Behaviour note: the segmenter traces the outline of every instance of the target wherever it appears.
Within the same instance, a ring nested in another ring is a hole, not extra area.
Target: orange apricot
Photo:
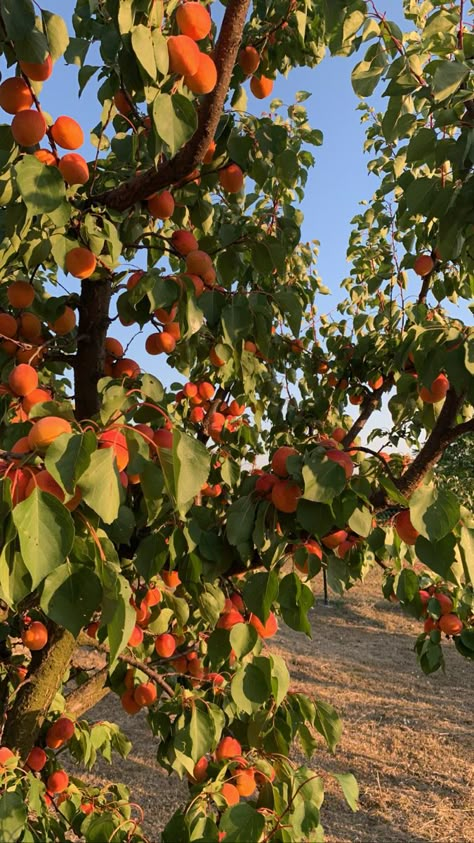
[[[130,290],[137,286],[138,283],[145,273],[143,270],[137,270],[130,275],[127,281],[127,289]]]
[[[426,254],[421,254],[416,257],[413,268],[415,273],[422,277],[427,275],[433,270],[434,266],[434,262],[430,255]]]
[[[226,781],[222,786],[220,793],[229,806],[233,806],[238,804],[240,800],[240,796],[239,791],[234,785]]]
[[[186,257],[186,266],[187,272],[201,276],[209,270],[213,268],[210,256],[202,250],[197,249],[189,253]]]
[[[76,326],[76,316],[74,311],[70,306],[65,306],[63,313],[52,323],[50,324],[51,330],[59,336],[65,335],[71,332]]]
[[[26,765],[33,771],[38,772],[42,770],[45,765],[47,761],[47,756],[44,750],[40,747],[34,746],[30,751],[27,757],[26,761]]]
[[[252,76],[250,83],[250,88],[253,95],[258,99],[263,99],[270,95],[273,89],[274,81],[264,76],[258,77]]]
[[[128,689],[122,694],[120,698],[121,704],[123,708],[128,714],[133,715],[139,711],[141,707],[134,698],[134,694],[133,689]]]
[[[211,57],[204,53],[200,53],[197,70],[193,75],[186,75],[184,80],[187,87],[195,94],[208,94],[215,88],[217,81],[217,69],[215,63]]]
[[[21,632],[21,638],[24,646],[33,651],[40,650],[44,648],[48,640],[48,632],[46,627],[41,621],[33,621],[30,625]]]
[[[242,755],[242,747],[238,740],[228,736],[222,738],[217,747],[215,752],[216,760],[221,761],[238,757]]]
[[[82,247],[75,247],[66,254],[65,263],[66,271],[75,277],[81,279],[89,278],[95,271],[97,262],[95,255],[89,249]]]
[[[98,440],[99,447],[106,448],[112,448],[114,449],[117,466],[119,471],[124,470],[129,461],[129,452],[126,438],[119,428],[110,428],[99,435]]]
[[[73,185],[78,184],[83,185],[89,180],[89,167],[83,156],[76,153],[68,153],[59,160],[58,168],[65,182],[69,185]]]
[[[49,54],[44,61],[40,63],[21,61],[19,62],[22,72],[30,79],[34,81],[46,81],[51,76],[53,67],[52,63],[52,59]]]
[[[280,511],[286,513],[292,513],[296,512],[298,501],[301,496],[302,491],[298,484],[289,480],[279,480],[273,486],[271,492],[271,500],[275,507]]]
[[[286,464],[288,457],[298,455],[298,451],[294,448],[289,446],[282,446],[277,449],[273,455],[271,462],[272,471],[280,477],[287,477],[289,473],[287,469]]]
[[[157,690],[156,685],[152,682],[146,682],[138,685],[134,690],[133,696],[136,703],[141,707],[153,705],[157,698]]]
[[[35,291],[32,285],[28,282],[19,280],[10,284],[7,290],[7,297],[11,306],[18,309],[23,309],[28,307],[32,304],[35,297]]]
[[[83,130],[77,121],[68,116],[63,115],[58,117],[51,127],[51,135],[56,144],[62,148],[67,149],[74,150],[82,146],[84,139]]]
[[[260,55],[254,46],[249,45],[240,50],[238,56],[238,63],[245,75],[248,76],[254,74],[258,68],[260,63]]]
[[[175,319],[177,312],[177,305],[173,305],[170,311],[163,308],[158,308],[154,311],[154,315],[157,320],[163,324],[166,325],[170,323]]]
[[[65,419],[54,416],[46,416],[37,420],[31,429],[28,435],[28,442],[31,450],[44,450],[60,435],[64,433],[70,434],[72,431],[71,424]]]
[[[0,313],[0,334],[4,337],[12,338],[16,336],[18,327],[16,319],[12,315],[5,313]]]
[[[23,398],[22,405],[25,412],[29,413],[34,405],[51,400],[51,396],[50,392],[44,389],[39,388],[35,388]]]
[[[168,633],[164,633],[157,636],[155,640],[155,651],[160,657],[165,658],[172,656],[176,649],[176,642],[175,638],[172,634]]]
[[[188,36],[184,35],[179,35],[175,36],[169,36],[167,40],[167,45],[169,57],[169,69],[171,73],[175,73],[184,76],[192,76],[198,71],[200,55],[201,54],[195,41]]]
[[[219,171],[219,181],[224,190],[230,193],[237,193],[242,189],[244,182],[244,177],[241,169],[237,164],[233,163]]]
[[[171,239],[172,245],[179,254],[184,257],[193,251],[198,250],[199,247],[198,242],[191,232],[184,230],[178,230],[173,232]]]
[[[145,350],[151,355],[156,355],[164,352],[168,354],[174,350],[176,346],[176,341],[173,336],[165,331],[164,332],[151,334],[147,339],[145,343]]]
[[[9,759],[14,757],[14,754],[10,748],[1,746],[3,747],[0,747],[0,766],[3,766],[5,762]]]
[[[410,518],[410,512],[408,508],[399,512],[396,516],[394,522],[395,529],[402,541],[409,545],[414,545],[420,533],[414,528]]]
[[[175,202],[172,195],[169,191],[165,190],[160,193],[155,193],[147,199],[147,205],[151,216],[155,219],[167,220],[171,217],[175,208]]]
[[[8,380],[9,386],[14,394],[22,397],[27,395],[38,387],[38,375],[35,369],[28,364],[22,363],[14,368],[10,373]]]
[[[178,7],[176,14],[176,20],[181,33],[195,41],[198,41],[206,37],[210,32],[212,23],[210,15],[207,10],[200,2],[185,2],[185,3]]]
[[[210,164],[213,159],[214,154],[216,149],[216,143],[213,139],[213,141],[211,141],[205,154],[203,158],[203,163],[206,164]]]
[[[47,789],[50,794],[59,794],[64,792],[67,788],[69,784],[69,777],[67,773],[63,770],[57,770],[48,776],[46,784],[47,784]]]
[[[119,358],[123,356],[124,352],[124,349],[120,341],[112,337],[107,337],[105,341],[105,350],[107,354],[115,358]]]
[[[424,387],[420,387],[420,398],[426,403],[434,404],[444,399],[449,388],[450,384],[446,376],[441,373],[431,384],[430,388]]]
[[[35,150],[33,154],[40,162],[48,166],[57,166],[58,162],[56,157],[53,153],[48,150],[44,149]]]
[[[463,629],[463,622],[458,616],[452,613],[442,615],[438,622],[439,628],[447,635],[457,635],[461,633]]]
[[[11,114],[15,114],[22,110],[31,109],[34,101],[30,88],[24,80],[20,77],[10,77],[0,84],[0,105],[3,110]]]
[[[26,497],[29,497],[37,487],[41,491],[52,495],[62,502],[64,501],[65,495],[62,489],[47,470],[41,470],[32,476],[26,488]]]
[[[271,611],[264,625],[257,616],[251,613],[249,618],[249,622],[255,629],[260,637],[265,638],[269,638],[274,636],[278,630],[278,625],[276,617],[274,613]]]
[[[213,366],[220,367],[224,365],[225,365],[225,360],[221,359],[218,355],[215,348],[214,347],[210,349],[209,355],[209,359]]]
[[[250,797],[254,792],[256,788],[256,784],[254,772],[252,769],[246,769],[240,768],[236,771],[235,782],[235,786],[240,795],[244,797]]]
[[[137,362],[129,358],[124,357],[118,360],[113,366],[113,378],[129,377],[134,378],[140,374],[140,367]]]
[[[142,629],[137,625],[135,625],[129,638],[128,642],[128,646],[133,647],[139,646],[143,642],[144,634]]]
[[[25,109],[17,113],[14,117],[11,126],[11,131],[15,141],[21,146],[29,147],[35,145],[41,141],[45,134],[47,128],[45,120],[41,112],[31,109]]]

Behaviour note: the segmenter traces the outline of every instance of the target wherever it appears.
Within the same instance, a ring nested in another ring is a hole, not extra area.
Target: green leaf
[[[267,621],[273,602],[278,598],[279,584],[279,578],[275,571],[268,572],[258,572],[248,579],[244,587],[243,597],[246,607],[252,612],[264,623]]]
[[[52,571],[63,563],[73,544],[74,538],[74,523],[69,512],[56,497],[35,488],[33,492],[26,500],[15,506],[12,517],[18,532],[21,552],[25,565],[31,576],[33,590]]]
[[[45,458],[45,467],[64,490],[69,494],[73,494],[79,477],[88,468],[90,461],[90,456],[96,448],[96,438],[92,430],[82,434],[62,434],[54,440],[48,448]]]
[[[164,536],[159,533],[154,533],[143,538],[138,546],[134,562],[137,571],[143,578],[146,582],[150,582],[155,575],[160,571],[164,564],[168,555],[168,548]]]
[[[419,487],[413,494],[410,500],[410,520],[417,531],[430,541],[438,541],[451,532],[458,522],[460,517],[460,506],[459,501],[455,494],[446,489],[438,488],[432,483]]]
[[[290,573],[283,578],[280,583],[279,596],[279,601],[282,615],[285,623],[293,629],[304,632],[311,638],[311,626],[308,619],[308,613],[314,602],[314,598],[311,589],[303,583],[295,573]]]
[[[420,561],[444,579],[456,582],[456,578],[453,575],[451,569],[456,562],[455,548],[456,546],[456,540],[454,535],[450,533],[437,542],[431,542],[422,536],[419,536],[416,541],[415,548],[416,553]]]
[[[48,42],[50,54],[54,62],[65,53],[69,43],[69,36],[66,23],[61,16],[42,9],[42,16],[43,24]]]
[[[210,455],[205,445],[195,438],[175,430],[173,434],[173,462],[176,497],[176,506],[183,515],[192,504],[195,496],[199,493],[202,486],[208,479],[210,468]]]
[[[7,36],[13,41],[26,38],[35,27],[35,13],[33,3],[29,0],[2,0],[1,7],[2,17]]]
[[[238,659],[242,658],[252,651],[257,643],[258,639],[258,634],[253,626],[247,623],[239,623],[234,625],[230,631],[230,644]]]
[[[243,544],[251,539],[253,531],[255,518],[256,508],[255,504],[250,496],[246,496],[239,499],[232,504],[228,510],[226,531],[228,540],[230,544],[235,546]]]
[[[28,813],[26,804],[24,799],[20,793],[12,791],[6,791],[0,798],[0,839],[6,843],[13,843],[20,838],[25,829]]]
[[[332,773],[333,777],[338,781],[340,785],[347,803],[353,812],[357,812],[359,808],[358,804],[359,794],[359,789],[357,781],[354,775],[350,773],[338,774]]]
[[[153,101],[153,120],[155,131],[167,146],[171,155],[175,154],[193,135],[197,127],[197,115],[196,110],[192,102],[182,95],[176,93],[172,95],[159,93]]]
[[[409,603],[415,599],[419,591],[419,585],[418,578],[414,571],[406,568],[401,571],[398,581],[396,594],[401,601]]]
[[[352,531],[358,535],[364,537],[368,536],[372,529],[372,514],[368,508],[364,507],[357,507],[348,519],[348,524]]]
[[[107,524],[112,523],[117,517],[120,504],[120,481],[116,463],[114,448],[103,448],[91,454],[89,466],[81,476],[79,484],[83,498],[88,505]]]
[[[47,214],[59,208],[65,199],[66,193],[64,181],[58,169],[44,164],[32,155],[26,155],[13,167],[17,185],[22,198],[31,214]]]
[[[156,65],[154,48],[151,31],[147,26],[140,24],[133,29],[131,35],[131,43],[133,51],[139,63],[151,79],[155,80],[156,76]]]
[[[235,673],[232,679],[231,686],[231,694],[232,698],[239,710],[251,714],[259,709],[270,697],[272,692],[268,675],[260,669],[258,665],[254,663],[248,663]]]
[[[442,60],[444,61],[434,62],[432,66],[436,66],[432,81],[432,89],[434,101],[437,103],[441,102],[449,97],[457,91],[469,74],[469,68],[465,65],[457,61]]]
[[[335,709],[328,703],[320,701],[315,701],[316,711],[314,725],[318,732],[323,736],[330,751],[334,752],[342,734],[342,723]]]
[[[265,828],[265,817],[255,809],[252,805],[242,802],[227,809],[222,816],[219,823],[219,829],[225,833],[225,837],[226,843],[257,843],[261,838]]]
[[[77,636],[82,628],[86,625],[99,605],[102,597],[102,590],[100,582],[95,573],[89,567],[81,564],[67,562],[54,570],[45,580],[42,587],[40,603],[41,607],[47,616],[56,623],[64,627]]]
[[[302,470],[304,485],[303,498],[310,501],[322,503],[331,503],[333,499],[343,491],[346,485],[346,475],[344,470],[341,465],[320,455],[314,451],[307,458]]]
[[[353,70],[351,76],[352,87],[356,95],[362,98],[371,96],[384,72],[385,68],[383,64],[375,60],[369,61],[363,60],[356,65]]]
[[[136,622],[136,612],[129,602],[132,594],[128,581],[116,571],[112,565],[106,563],[102,566],[101,575],[103,592],[102,609],[102,619],[107,625],[107,636],[110,649],[109,666],[110,673],[115,668],[118,656],[126,646]]]

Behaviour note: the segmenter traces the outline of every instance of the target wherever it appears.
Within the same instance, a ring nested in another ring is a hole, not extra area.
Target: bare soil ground
[[[404,617],[397,606],[383,601],[376,573],[363,586],[355,588],[342,599],[332,597],[328,608],[324,606],[320,593],[311,614],[313,640],[282,626],[271,647],[286,658],[292,677],[292,687],[331,703],[337,708],[344,721],[343,739],[333,757],[322,746],[310,765],[325,777],[327,793],[321,816],[329,843],[474,843],[474,692],[473,665],[457,655],[451,642],[444,643],[448,671],[425,677],[418,668],[412,645],[421,625]],[[169,778],[156,767],[154,742],[140,712],[134,719],[124,714],[116,697],[107,697],[90,712],[90,720],[114,719],[135,744],[127,761],[119,759],[111,767],[101,761],[88,780],[100,783],[122,781],[130,787],[134,799],[145,811],[144,829],[153,843],[158,840],[159,832],[175,808],[186,798],[187,786],[175,777]],[[355,814],[348,808],[330,772],[354,772],[360,787],[360,811]]]

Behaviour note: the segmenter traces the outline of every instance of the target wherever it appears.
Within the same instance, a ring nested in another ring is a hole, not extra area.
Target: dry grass
[[[325,776],[327,793],[322,815],[328,843],[474,843],[474,727],[474,704],[472,665],[454,653],[452,644],[446,644],[447,672],[427,677],[420,673],[413,651],[414,638],[419,631],[419,624],[403,617],[397,607],[380,599],[380,587],[374,574],[367,583],[349,593],[343,600],[335,599],[326,608],[319,598],[311,615],[313,640],[282,627],[272,647],[288,660],[293,687],[334,704],[345,721],[342,741],[334,757],[322,748],[310,765]],[[108,697],[90,713],[92,719],[115,719],[135,744],[127,761],[119,760],[111,767],[101,762],[88,779],[101,782],[121,780],[131,788],[133,799],[145,809],[144,829],[153,843],[158,840],[159,830],[186,795],[187,785],[162,774],[154,762],[155,746],[141,714],[132,719],[124,714],[116,698]],[[351,771],[357,777],[361,792],[360,811],[354,815],[346,805],[329,773]]]

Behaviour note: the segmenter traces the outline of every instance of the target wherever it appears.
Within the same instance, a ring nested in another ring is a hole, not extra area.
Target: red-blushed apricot
[[[228,782],[224,782],[220,791],[220,794],[224,799],[229,806],[233,806],[238,804],[240,800],[240,795],[238,789],[232,784]]]
[[[40,772],[43,768],[47,761],[47,755],[44,750],[40,747],[34,746],[30,751],[27,757],[26,761],[26,765],[32,770],[36,772]]]
[[[175,322],[171,322],[165,325],[165,333],[169,334],[176,342],[181,339],[181,331],[179,323]]]
[[[384,381],[384,379],[382,375],[380,375],[375,377],[368,381],[369,386],[374,390],[380,389],[383,385]]]
[[[452,613],[442,615],[438,622],[439,629],[447,635],[457,635],[461,633],[463,629],[463,622],[458,616]]]
[[[255,629],[260,637],[265,638],[269,638],[274,636],[278,630],[278,623],[274,613],[271,611],[264,625],[257,616],[251,613],[249,618],[249,622]]]
[[[59,116],[51,127],[51,135],[56,144],[60,147],[65,149],[72,150],[78,149],[84,142],[84,136],[82,128],[76,120],[66,115]]]
[[[95,639],[97,636],[97,632],[99,628],[100,624],[98,621],[94,621],[87,626],[86,631],[87,635],[91,638]]]
[[[130,290],[134,288],[139,282],[145,273],[143,270],[137,270],[130,275],[127,281],[127,289]]]
[[[286,480],[279,480],[273,487],[271,491],[271,500],[275,507],[280,511],[288,514],[296,512],[298,501],[301,496],[302,492],[301,488],[294,481]]]
[[[83,156],[76,153],[68,153],[61,158],[58,165],[59,170],[65,182],[69,185],[73,185],[77,184],[82,185],[88,181],[89,177],[89,167]]]
[[[354,465],[350,456],[348,453],[335,449],[331,449],[326,452],[328,459],[339,464],[344,470],[346,475],[346,479],[350,479],[353,473]]]
[[[51,330],[59,336],[63,336],[71,332],[76,327],[76,316],[74,310],[70,307],[66,305],[63,312],[50,326]]]
[[[97,260],[94,254],[88,249],[84,247],[75,247],[66,254],[65,263],[66,271],[75,277],[81,279],[89,278],[94,272],[96,268]]]
[[[436,592],[432,595],[438,602],[440,607],[441,615],[445,615],[451,613],[453,606],[452,600],[449,595],[442,592]]]
[[[133,647],[139,646],[143,642],[144,634],[142,629],[137,625],[135,625],[129,638],[128,642],[128,646]]]
[[[39,621],[33,621],[29,626],[22,630],[21,637],[23,645],[32,651],[40,650],[44,648],[48,640],[48,633],[47,629],[43,623]]]
[[[38,375],[34,367],[27,364],[20,364],[11,371],[8,380],[9,386],[14,394],[21,397],[26,396],[38,387]]]
[[[183,258],[193,251],[198,250],[199,246],[198,242],[192,232],[184,230],[176,230],[171,236],[171,243],[174,248]]]
[[[329,549],[334,549],[347,540],[347,532],[344,530],[337,530],[328,534],[321,539],[322,543]]]
[[[217,69],[212,57],[204,53],[200,53],[198,65],[196,72],[192,75],[185,75],[184,80],[187,87],[194,93],[200,95],[204,95],[209,93],[214,90],[217,82]]]
[[[169,71],[183,76],[191,76],[197,72],[199,65],[199,60],[201,54],[197,45],[192,39],[185,35],[178,35],[176,36],[169,36],[167,40],[167,44],[169,59]]]
[[[431,404],[435,404],[444,399],[450,386],[449,381],[445,375],[441,373],[432,383],[430,387],[421,387],[419,393],[423,402]]]
[[[46,784],[47,785],[47,789],[50,794],[59,794],[64,792],[67,788],[69,784],[69,777],[65,770],[57,770],[48,776]]]
[[[7,297],[10,304],[13,308],[22,309],[30,307],[34,300],[35,296],[35,288],[28,282],[19,280],[10,284],[7,289]]]
[[[120,341],[112,337],[106,337],[105,342],[105,350],[107,354],[115,358],[120,358],[124,355],[124,350],[123,346]]]
[[[196,424],[200,424],[204,420],[205,414],[205,410],[201,407],[197,406],[193,407],[189,415],[189,419],[192,423]]]
[[[357,405],[355,406],[362,404],[364,396],[360,394],[353,393],[349,395],[349,402],[353,405]]]
[[[428,617],[424,622],[424,632],[428,634],[432,632],[434,630],[439,628],[439,626],[438,621],[430,617]]]
[[[241,797],[250,797],[254,792],[256,788],[256,782],[254,772],[252,769],[238,768],[235,773],[234,784]]]
[[[11,114],[15,114],[23,110],[31,109],[34,101],[30,88],[24,80],[20,77],[10,77],[0,84],[0,107],[5,111]]]
[[[154,315],[157,320],[163,324],[167,324],[173,322],[178,310],[177,305],[173,305],[170,311],[163,308],[158,308],[154,311]]]
[[[122,707],[126,712],[127,714],[132,715],[136,714],[141,708],[134,698],[134,694],[133,689],[128,689],[121,695],[120,700]]]
[[[118,470],[120,471],[124,470],[128,463],[129,459],[129,452],[126,438],[119,428],[110,428],[99,435],[98,440],[99,448],[113,448]]]
[[[120,114],[124,116],[130,115],[133,111],[133,107],[131,101],[123,90],[119,90],[113,97],[115,107],[116,107]]]
[[[226,737],[222,738],[217,747],[215,753],[216,761],[222,761],[242,756],[242,747],[238,740],[227,735]]]
[[[79,810],[84,814],[88,815],[94,812],[95,808],[94,803],[92,802],[81,802]]]
[[[164,633],[157,636],[155,640],[155,650],[160,657],[165,658],[172,656],[176,649],[176,642],[175,638],[172,634],[168,633]]]
[[[186,257],[186,268],[187,272],[201,276],[208,270],[213,268],[212,259],[207,253],[202,250],[197,249],[188,253]]]
[[[28,78],[34,81],[46,81],[51,76],[53,68],[52,59],[49,54],[44,61],[40,63],[21,61],[19,62],[21,70]]]
[[[219,181],[222,187],[229,193],[237,193],[242,189],[244,182],[244,177],[241,169],[237,164],[233,163],[219,171]]]
[[[11,481],[11,497],[13,506],[14,506],[26,499],[26,489],[31,476],[31,471],[19,468],[9,473],[9,477]]]
[[[177,8],[176,15],[176,19],[180,32],[195,41],[203,40],[210,32],[212,23],[210,15],[207,9],[201,3],[192,1],[186,2]]]
[[[414,263],[413,269],[416,274],[422,277],[427,275],[433,270],[434,266],[434,262],[431,256],[427,254],[423,254],[417,256]]]
[[[395,516],[394,523],[395,529],[402,541],[409,545],[414,545],[420,533],[413,527],[410,517],[410,512],[408,508],[400,512]]]
[[[289,446],[282,446],[277,449],[273,455],[271,462],[272,471],[280,477],[284,478],[288,476],[288,472],[286,464],[288,457],[298,455],[298,451],[294,448]]]
[[[46,133],[47,125],[42,113],[32,109],[27,109],[17,113],[14,117],[11,124],[11,131],[15,141],[21,146],[30,147],[35,145],[40,142]]]
[[[260,63],[260,55],[254,46],[249,45],[240,50],[238,56],[238,63],[245,75],[248,76],[254,74],[258,68]]]
[[[154,443],[158,448],[162,448],[171,449],[173,445],[173,432],[164,428],[162,428],[154,432],[153,439]]]
[[[54,416],[47,416],[37,420],[34,424],[28,435],[28,440],[31,450],[44,450],[61,434],[66,433],[70,434],[72,431],[71,425],[67,420]]]
[[[142,602],[149,608],[159,604],[162,598],[162,594],[159,588],[155,586],[154,588],[149,588],[143,598]]]
[[[11,315],[7,313],[0,313],[0,334],[4,337],[12,338],[17,335],[18,327],[17,320]]]
[[[345,430],[341,427],[337,427],[332,430],[331,435],[334,440],[338,443],[341,443],[344,438],[345,438],[346,434],[346,430]]]
[[[210,400],[214,396],[215,388],[211,383],[207,382],[202,382],[198,384],[198,392],[201,397],[205,400]]]
[[[140,368],[137,362],[129,358],[124,357],[118,360],[113,366],[113,377],[118,378],[125,377],[135,378],[139,376],[140,372]]]
[[[176,341],[173,336],[165,331],[149,335],[145,343],[145,350],[151,355],[156,355],[162,353],[168,354],[175,350],[176,345]]]
[[[75,723],[68,716],[61,716],[52,724],[47,733],[64,743],[71,739],[75,731]]]
[[[135,688],[133,693],[135,702],[141,707],[153,705],[157,698],[157,690],[156,686],[153,682],[141,683]]]
[[[220,616],[216,624],[216,628],[225,629],[229,630],[234,626],[239,623],[245,623],[245,620],[243,616],[240,611],[239,611],[234,607],[228,610],[223,612]]]
[[[250,89],[252,93],[257,99],[261,99],[265,98],[270,95],[273,89],[274,81],[264,76],[258,77],[252,76],[250,83]]]
[[[35,314],[28,312],[23,312],[18,319],[18,330],[19,334],[23,339],[30,340],[35,340],[40,338],[42,329],[42,324],[39,318]]]
[[[165,220],[170,218],[173,214],[175,207],[175,202],[172,195],[169,191],[165,190],[160,193],[155,193],[147,199],[147,205],[150,215],[155,219]]]
[[[316,541],[310,539],[299,546],[304,548],[307,552],[307,553],[315,556],[320,559],[322,559],[322,549]],[[295,567],[302,573],[307,576],[309,573],[309,560],[305,558],[304,562],[300,562],[295,559]]]
[[[52,495],[62,502],[64,501],[65,493],[49,472],[44,469],[31,476],[30,480],[26,488],[26,497],[30,496],[36,488]]]
[[[203,158],[203,162],[204,164],[208,164],[212,162],[213,158],[216,148],[216,143],[213,139],[209,145]]]
[[[48,166],[58,166],[58,160],[54,154],[48,150],[44,149],[34,150],[33,154],[40,162]]]
[[[193,780],[197,782],[202,782],[206,780],[208,776],[207,770],[209,765],[209,762],[206,756],[202,756],[196,763],[193,770]]]
[[[7,747],[0,746],[0,766],[3,766],[9,759],[14,757],[14,752],[13,754],[12,750]]]
[[[162,570],[160,574],[163,581],[166,586],[171,589],[176,588],[181,582],[178,572],[174,570],[172,571]]]

